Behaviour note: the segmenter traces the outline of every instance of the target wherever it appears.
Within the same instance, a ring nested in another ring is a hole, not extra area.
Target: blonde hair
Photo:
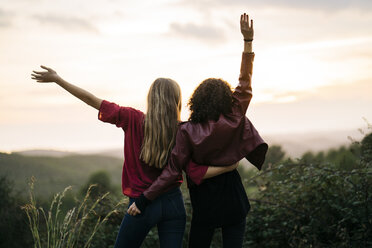
[[[144,137],[140,157],[144,162],[151,166],[155,166],[157,168],[163,168],[167,162],[170,153],[175,143],[175,139],[178,127],[178,123],[180,119],[181,105],[181,91],[179,85],[174,80],[166,78],[159,78],[154,81],[149,90],[147,98],[147,112],[144,121]]]

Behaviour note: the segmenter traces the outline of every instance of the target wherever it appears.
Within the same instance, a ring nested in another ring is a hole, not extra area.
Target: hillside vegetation
[[[44,196],[48,197],[53,194],[62,190],[68,186],[72,186],[73,191],[78,190],[88,179],[91,174],[98,171],[107,171],[111,178],[114,185],[121,186],[121,174],[123,161],[117,158],[98,155],[76,155],[61,157],[31,156],[25,156],[17,154],[12,154],[0,153],[0,176],[6,176],[8,180],[13,181],[15,191],[19,191],[23,196],[27,193],[29,188],[28,183],[33,175],[37,181],[35,185],[35,194],[38,196]]]
[[[238,168],[251,203],[251,209],[248,215],[243,247],[271,247],[275,248],[290,247],[296,248],[301,247],[372,247],[372,134],[368,134],[361,141],[340,148],[315,153],[307,152],[298,160],[287,157],[281,146],[270,146],[262,171]],[[71,156],[60,158],[36,157],[25,157],[14,154],[0,154],[0,198],[0,216],[4,216],[0,221],[0,247],[31,247],[38,239],[41,247],[56,247],[45,245],[48,227],[43,219],[42,215],[34,214],[34,219],[38,226],[33,226],[33,233],[37,229],[38,237],[30,235],[30,231],[24,228],[27,220],[24,209],[29,211],[40,211],[41,207],[46,211],[51,208],[53,198],[38,197],[34,200],[15,194],[12,185],[26,187],[25,183],[32,174],[38,179],[35,185],[38,194],[50,194],[53,190],[60,191],[68,185],[75,185],[75,192],[65,193],[58,217],[52,221],[60,226],[76,207],[83,203],[93,210],[87,218],[81,233],[76,239],[76,245],[68,248],[81,247],[88,241],[92,248],[113,247],[118,230],[128,204],[127,198],[118,191],[121,172],[121,161],[107,157],[95,156]],[[188,193],[184,183],[181,188],[183,192],[187,216],[186,231],[184,235],[184,247],[187,247],[187,240],[192,210]],[[159,247],[157,231],[154,227],[146,238],[142,247]],[[222,247],[221,230],[216,230],[211,247]],[[92,183],[97,185],[91,193],[88,201],[84,202],[84,194]],[[98,230],[94,228],[98,220],[105,220]],[[106,192],[112,192],[94,205]],[[28,206],[22,210],[20,206]]]

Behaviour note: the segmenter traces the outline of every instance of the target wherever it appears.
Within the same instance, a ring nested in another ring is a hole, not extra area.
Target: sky
[[[168,77],[177,81],[182,89],[183,102],[182,119],[188,119],[187,100],[200,82],[209,77],[224,78],[235,88],[238,79],[243,41],[239,28],[240,13],[247,12],[254,21],[255,36],[253,47],[255,55],[253,78],[253,98],[247,114],[262,135],[293,133],[309,133],[317,131],[351,130],[366,127],[366,120],[372,122],[372,0],[351,1],[341,0],[274,0],[263,1],[231,0],[88,0],[0,0],[0,151],[10,152],[15,150],[34,149],[84,150],[117,148],[123,145],[123,132],[114,126],[98,121],[96,110],[84,104],[54,84],[38,84],[30,79],[30,73],[42,64],[55,69],[59,75],[68,81],[91,92],[100,98],[146,111],[146,96],[150,85],[157,77]]]

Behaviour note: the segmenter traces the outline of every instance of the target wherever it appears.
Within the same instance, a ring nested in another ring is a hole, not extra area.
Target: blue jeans
[[[238,223],[231,225],[222,226],[222,232],[223,248],[241,248],[243,244],[245,229],[246,221],[246,217]],[[203,226],[195,225],[195,223],[191,222],[191,225],[189,237],[189,248],[209,248],[214,234],[215,227],[211,226]]]
[[[165,248],[171,248],[182,247],[183,234],[184,234],[186,222],[186,214],[182,194],[178,187],[165,193],[153,201],[140,215],[132,216],[126,213],[121,224],[114,248],[125,248],[140,247],[143,241],[151,228],[157,225],[160,244],[160,247]],[[129,206],[134,202],[135,198],[130,198]]]

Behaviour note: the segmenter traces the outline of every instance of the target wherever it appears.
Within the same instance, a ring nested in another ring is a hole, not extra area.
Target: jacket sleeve
[[[182,174],[182,170],[184,169],[185,165],[187,165],[190,160],[191,156],[191,149],[187,139],[180,128],[177,133],[176,140],[176,144],[172,151],[169,159],[168,160],[168,164],[163,168],[162,172],[157,179],[153,182],[151,186],[142,193],[148,200],[153,200],[157,197],[163,193],[166,188],[179,179]]]
[[[185,171],[189,179],[190,179],[197,185],[198,185],[203,181],[203,177],[204,177],[207,171],[209,166],[207,165],[200,165],[193,162],[191,158],[186,166]]]
[[[103,100],[100,107],[98,115],[98,119],[104,122],[110,123],[122,128],[123,128],[125,132],[128,128],[128,125],[131,120],[135,120],[139,118],[138,117],[142,112],[139,111],[135,109],[128,107],[122,107],[114,103],[104,100]]]
[[[243,53],[242,56],[241,67],[238,86],[235,89],[233,93],[234,104],[233,108],[236,108],[239,113],[245,115],[246,112],[249,104],[252,98],[252,92],[251,81],[253,69],[253,62],[255,54],[253,53]]]

